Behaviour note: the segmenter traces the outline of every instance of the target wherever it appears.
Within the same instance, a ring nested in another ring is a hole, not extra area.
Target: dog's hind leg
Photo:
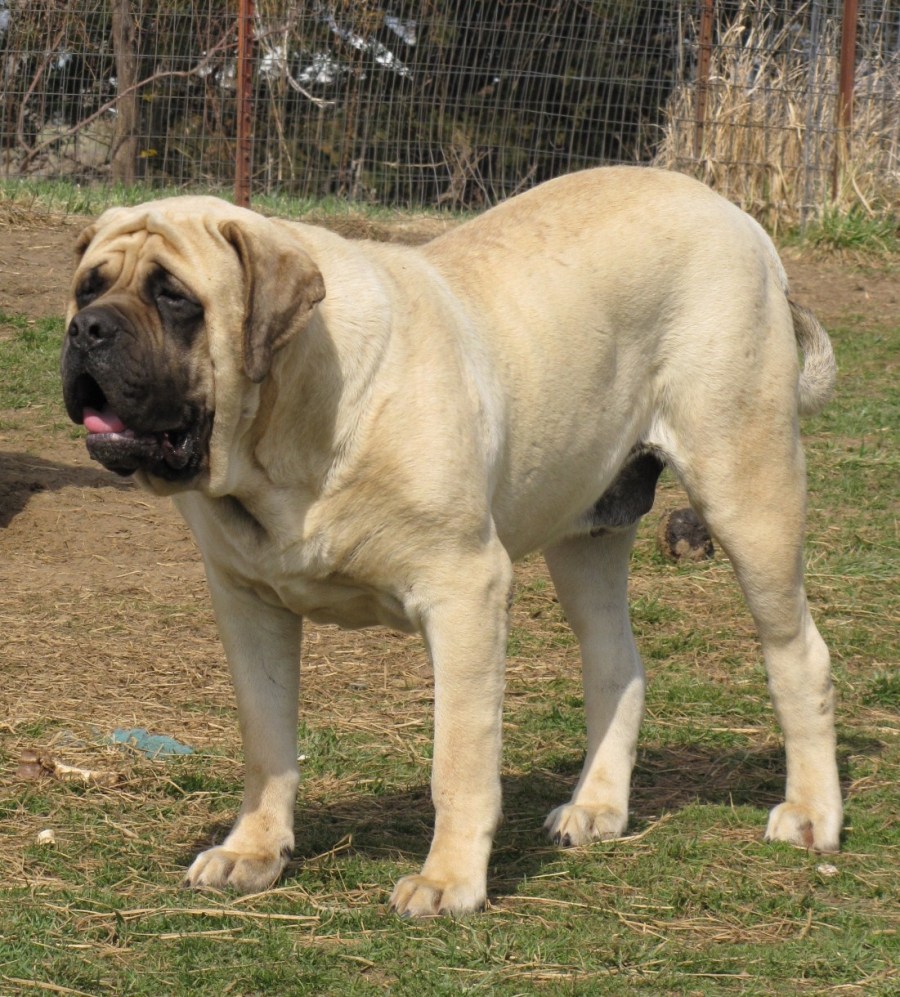
[[[719,435],[702,430],[714,423],[708,419],[694,424],[694,432],[681,435],[691,446],[679,445],[671,460],[696,509],[731,560],[757,627],[766,666],[772,701],[784,735],[787,774],[785,801],[772,810],[766,833],[767,840],[780,840],[821,851],[837,851],[842,823],[842,804],[836,760],[833,693],[828,650],[811,617],[803,581],[803,543],[806,499],[805,464],[795,420],[762,403],[755,411],[741,413],[735,422],[720,421],[727,431]]]
[[[644,702],[644,675],[641,660],[632,634],[628,612],[627,585],[630,553],[636,530],[635,524],[591,536],[574,537],[557,544],[544,552],[561,605],[579,641],[581,648],[588,748],[581,775],[570,802],[550,812],[544,827],[551,839],[565,846],[577,846],[592,840],[619,837],[627,825],[630,782]]]

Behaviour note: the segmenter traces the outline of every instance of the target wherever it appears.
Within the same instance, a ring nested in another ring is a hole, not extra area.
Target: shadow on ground
[[[68,465],[17,452],[0,451],[0,528],[8,527],[14,518],[25,509],[32,495],[46,491],[54,491],[67,487],[128,489],[136,486],[110,474],[109,471]]]
[[[763,748],[724,752],[685,748],[651,748],[641,752],[633,778],[632,813],[628,834],[639,833],[666,815],[694,805],[758,807],[760,841],[768,809],[782,800],[785,775],[783,751],[775,744]],[[359,794],[339,799],[325,806],[305,806],[302,797],[295,824],[297,846],[285,878],[288,883],[312,860],[349,854],[408,863],[413,870],[424,862],[431,836],[433,816],[428,785],[419,785],[380,795]],[[559,855],[559,849],[548,842],[540,829],[548,812],[567,798],[577,779],[582,759],[573,756],[571,762],[550,770],[535,770],[528,774],[504,777],[503,784],[505,820],[497,835],[492,859],[489,885],[492,895],[515,893],[517,883],[538,874]],[[845,794],[850,781],[848,757],[858,753],[877,754],[883,747],[878,740],[852,737],[840,745],[839,764]],[[223,840],[231,827],[216,823],[194,843],[194,850],[183,854],[185,870],[197,852]]]

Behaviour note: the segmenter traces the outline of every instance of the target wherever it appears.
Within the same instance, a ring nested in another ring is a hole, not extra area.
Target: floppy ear
[[[88,247],[98,229],[98,224],[94,222],[85,227],[79,234],[75,243],[75,248],[76,262],[81,259]]]
[[[306,326],[316,304],[325,297],[325,288],[322,275],[310,256],[305,252],[276,225],[249,225],[236,221],[226,221],[219,227],[223,236],[235,249],[244,271],[243,367],[251,381],[259,384],[267,375],[271,366],[273,354]]]

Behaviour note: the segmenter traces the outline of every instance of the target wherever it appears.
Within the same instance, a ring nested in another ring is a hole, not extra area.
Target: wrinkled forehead
[[[218,228],[239,210],[219,199],[186,197],[169,199],[128,208],[111,208],[83,232],[77,245],[81,258],[77,268],[75,282],[87,271],[99,271],[110,285],[130,285],[158,267],[164,268],[200,295],[212,291],[213,285],[223,277],[222,270],[234,253]]]

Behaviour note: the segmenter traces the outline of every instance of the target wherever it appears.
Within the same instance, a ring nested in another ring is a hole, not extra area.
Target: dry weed
[[[828,21],[814,50],[806,50],[791,24],[779,29],[770,13],[745,0],[713,48],[704,117],[698,122],[698,89],[694,81],[677,88],[668,102],[664,135],[654,164],[693,173],[773,229],[795,226],[829,206],[843,213],[859,209],[870,215],[900,199],[900,136],[892,104],[900,90],[900,63],[864,55],[858,61],[856,79],[857,98],[849,137],[838,128],[839,24]],[[833,189],[836,162],[838,183]]]

